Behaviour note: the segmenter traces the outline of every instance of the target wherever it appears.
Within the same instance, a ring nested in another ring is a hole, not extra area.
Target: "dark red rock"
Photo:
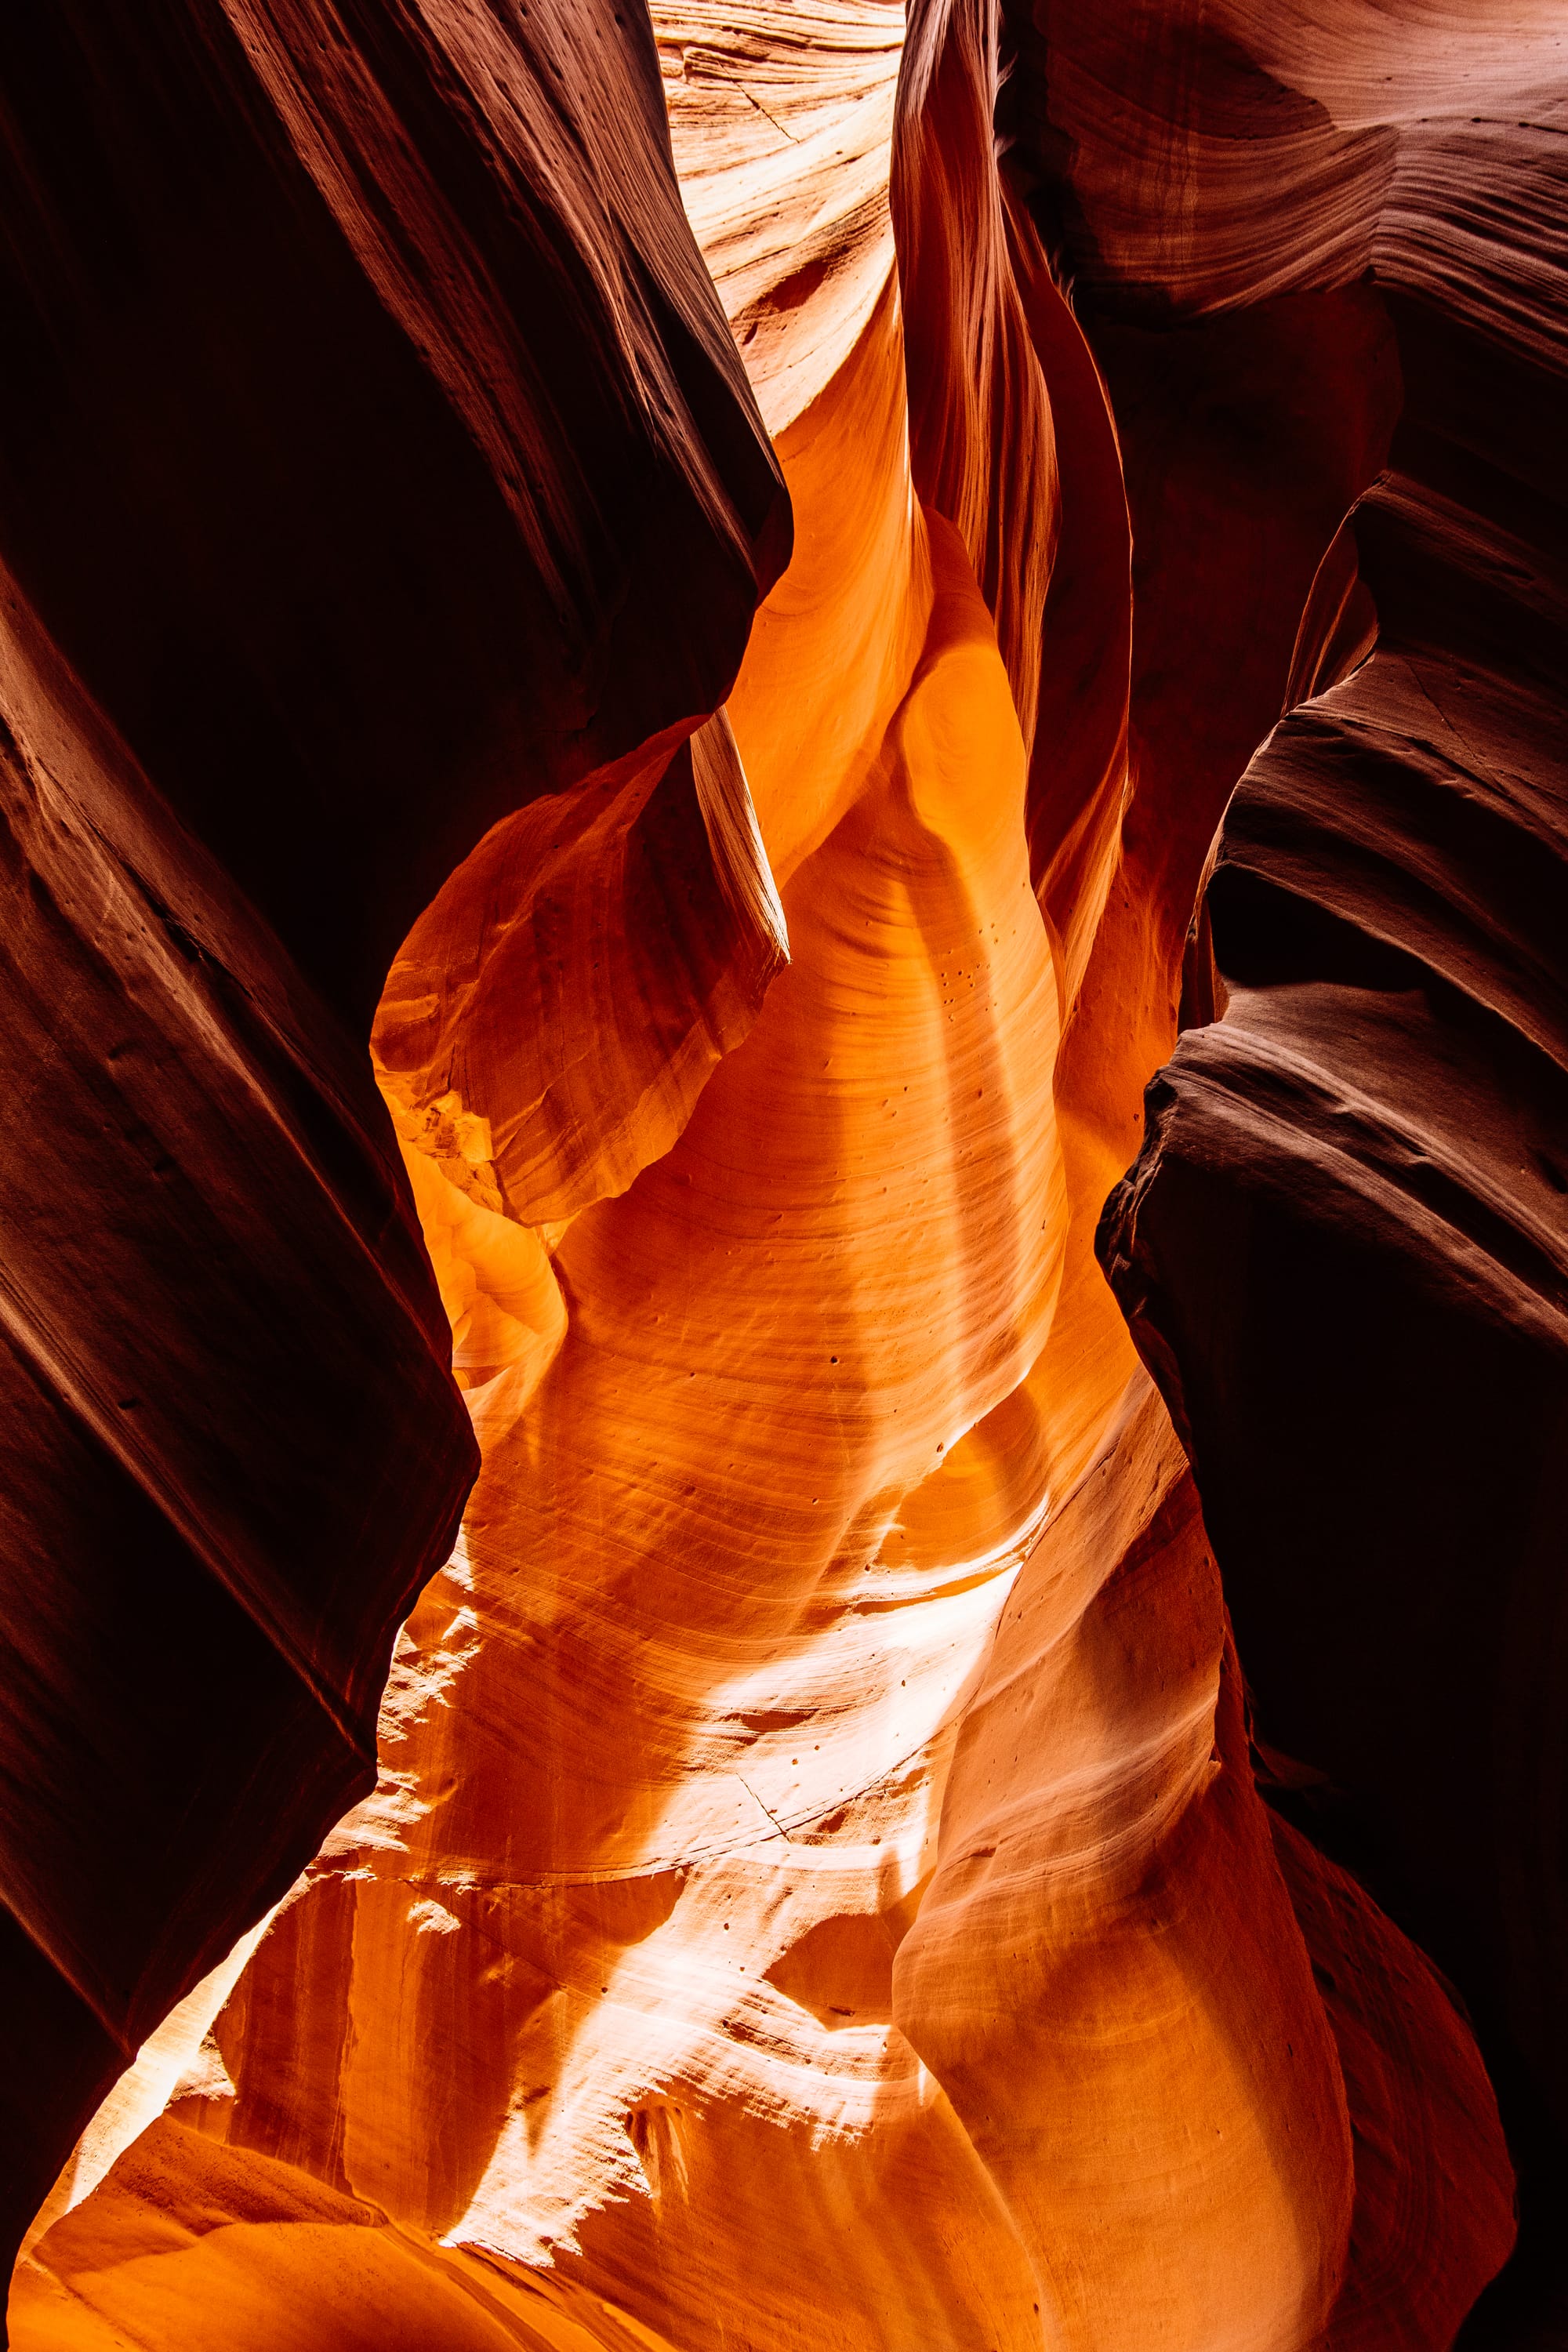
[[[754,607],[788,555],[787,502],[723,317],[681,211],[647,17],[604,0],[435,14],[361,0],[327,16],[308,0],[69,0],[12,16],[0,37],[0,207],[8,233],[0,251],[0,544],[63,652],[178,811],[210,845],[327,996],[366,1029],[387,967],[411,922],[490,823],[723,699]]]
[[[1274,1800],[1367,1885],[1454,1979],[1473,2013],[1521,2171],[1521,2249],[1467,2326],[1466,2344],[1534,2345],[1568,2306],[1559,2240],[1568,2064],[1561,2021],[1568,1898],[1558,1832],[1567,1761],[1561,1731],[1568,1582],[1557,1499],[1568,1413],[1568,775],[1561,752],[1568,607],[1561,417],[1565,386],[1561,71],[1521,37],[1467,67],[1413,27],[1384,98],[1354,79],[1380,37],[1351,8],[1335,54],[1294,27],[1227,10],[1227,33],[1163,63],[1103,20],[1080,38],[1047,6],[1025,31],[1021,118],[1032,127],[1037,205],[1053,215],[1110,379],[1130,481],[1146,638],[1191,656],[1134,667],[1133,735],[1169,748],[1142,781],[1128,825],[1168,841],[1160,792],[1193,725],[1205,740],[1246,715],[1260,741],[1226,811],[1188,960],[1184,1035],[1149,1094],[1144,1150],[1106,1211],[1100,1257],[1190,1447],[1265,1745],[1298,1760]],[[1230,340],[1234,451],[1267,417],[1245,375],[1268,313],[1298,301],[1384,309],[1404,390],[1387,470],[1338,534],[1320,509],[1321,562],[1281,688],[1282,723],[1239,683],[1228,715],[1215,715],[1205,636],[1229,645],[1234,605],[1205,611],[1165,532],[1191,415],[1163,383],[1192,338]],[[1227,241],[1226,202],[1250,137],[1279,193],[1253,252]],[[1161,122],[1190,197],[1182,237],[1160,218],[1148,163]],[[1327,154],[1340,175],[1317,231],[1303,196]],[[1135,94],[1119,130],[1103,92]],[[1335,290],[1353,260],[1374,282]],[[1280,63],[1294,38],[1301,91]]]
[[[375,1712],[395,1623],[450,1541],[473,1467],[472,1442],[447,1369],[450,1341],[365,1068],[237,893],[164,807],[9,587],[0,612],[0,1062],[7,1117],[0,1167],[1,1605],[9,1655],[0,1738],[5,2133],[0,2227],[17,2238],[100,2093],[172,2005],[289,1882],[329,1823],[374,1781]]]
[[[0,1385],[4,1390],[0,1593],[10,1657],[0,1731],[4,2130],[0,2229],[15,2243],[107,2083],[171,2006],[289,1884],[331,1822],[373,1782],[375,1711],[395,1626],[449,1544],[477,1457],[448,1368],[449,1339],[363,1043],[393,952],[450,871],[499,816],[714,709],[789,545],[787,499],[675,188],[655,48],[645,14],[595,4],[433,16],[413,7],[68,0],[0,26],[0,1051],[7,1119],[0,1157]]]

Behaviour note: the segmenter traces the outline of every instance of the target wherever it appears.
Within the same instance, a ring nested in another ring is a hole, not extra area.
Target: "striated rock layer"
[[[450,1546],[477,1454],[447,1368],[450,1343],[362,1038],[393,951],[415,915],[495,815],[668,730],[671,749],[704,718],[733,674],[755,601],[787,553],[786,500],[670,171],[652,37],[612,12],[501,27],[479,12],[289,9],[163,0],[17,12],[1,27],[0,766],[5,910],[0,982],[9,1145],[0,1159],[0,1371],[5,1397],[5,1823],[0,1867],[5,2104],[0,2228],[13,2248],[110,2080],[294,1879],[338,1814],[374,1785],[376,1716],[395,1626]],[[148,2108],[145,2084],[121,2092],[76,2189]],[[685,841],[691,819],[675,787],[648,823]],[[694,951],[723,964],[742,910]]]
[[[367,1024],[393,955],[416,915],[497,817],[714,707],[734,674],[754,604],[787,556],[787,516],[775,468],[677,198],[652,40],[642,16],[597,0],[521,11],[285,0],[74,0],[6,27],[0,68],[14,133],[5,163],[6,345],[0,502],[7,550],[68,656],[115,715],[163,793],[207,840],[330,1001]]]
[[[0,1160],[0,1382],[4,1383],[5,1826],[0,1858],[5,2129],[0,2223],[15,2245],[100,2097],[169,2009],[287,1886],[335,1816],[374,1780],[376,1712],[394,1633],[410,1596],[450,1542],[473,1465],[447,1370],[447,1339],[382,1119],[345,1043],[278,946],[159,799],[10,583],[0,619],[0,1007],[11,1148]]]
[[[1453,1977],[1477,2019],[1523,2168],[1524,2241],[1512,2274],[1477,2316],[1472,2340],[1509,2344],[1568,2313],[1561,2241],[1565,2078],[1557,2014],[1563,1975],[1555,1666],[1563,1568],[1551,1499],[1560,1452],[1565,1130],[1561,1024],[1564,489],[1557,428],[1567,359],[1561,141],[1568,97],[1556,12],[1520,12],[1487,30],[1472,12],[1429,10],[1402,28],[1349,16],[1331,47],[1310,13],[1230,10],[1163,62],[1131,122],[1103,110],[1107,26],[1086,44],[1041,13],[1025,27],[1021,125],[1114,371],[1131,336],[1260,344],[1269,316],[1325,274],[1325,184],[1340,268],[1370,269],[1396,353],[1403,398],[1385,467],[1325,556],[1300,625],[1277,726],[1225,811],[1188,961],[1184,1037],[1150,1094],[1151,1133],[1101,1237],[1107,1268],[1189,1445],[1237,1624],[1276,1806],[1358,1871]],[[1279,192],[1264,247],[1240,240],[1226,190],[1247,185],[1248,124],[1267,138]],[[1177,249],[1157,187],[1177,154],[1191,226]],[[1137,423],[1118,401],[1134,478]]]
[[[637,513],[637,554],[551,577],[519,629],[515,712],[440,749],[441,814],[392,793],[385,895],[342,966],[343,1003],[384,943],[373,1053],[452,1328],[455,1365],[483,1457],[450,1560],[425,1586],[398,1639],[378,1727],[379,1773],[247,1948],[145,2049],[41,2216],[11,2297],[13,2340],[32,2347],[1445,2347],[1510,2253],[1513,2179],[1484,2064],[1457,1998],[1285,1783],[1311,1781],[1270,1748],[1266,1803],[1221,1568],[1264,1710],[1298,1693],[1310,1729],[1357,1596],[1306,1575],[1348,1433],[1325,1432],[1303,1368],[1380,1426],[1335,1362],[1291,1359],[1294,1387],[1254,1413],[1247,1345],[1274,1344],[1288,1269],[1256,1315],[1227,1198],[1182,1176],[1184,1118],[1215,1097],[1244,1127],[1238,1067],[1279,1129],[1307,1132],[1302,1027],[1329,986],[1340,1093],[1317,1105],[1303,1219],[1348,1132],[1345,1066],[1397,990],[1332,967],[1316,983],[1244,965],[1415,902],[1368,848],[1410,766],[1365,786],[1342,731],[1393,724],[1368,685],[1426,643],[1411,532],[1468,555],[1497,597],[1521,560],[1460,517],[1457,483],[1409,470],[1435,430],[1417,340],[1364,271],[1448,251],[1422,204],[1432,142],[1368,122],[1355,73],[1389,72],[1387,11],[1240,15],[1058,10],[1004,23],[986,1],[658,10],[653,25],[690,224],[750,371],[795,512],[795,551],[648,131],[647,90],[606,112],[587,16],[569,53],[561,18],[464,1],[244,18],[245,55],[280,92],[314,201],[489,464],[552,345],[490,307],[499,220],[523,243],[563,205],[625,341],[573,348],[541,445],[580,468],[609,544]],[[1431,904],[1441,861],[1513,872],[1487,824],[1477,766],[1407,869],[1456,992],[1492,953],[1489,1017],[1540,1059],[1552,1006],[1540,861],[1458,923]],[[1139,1150],[1145,1083],[1171,1054],[1184,986],[1190,1026],[1106,1234],[1131,1335],[1094,1256],[1105,1196]],[[1408,110],[1457,86],[1475,51],[1424,11]],[[647,396],[639,455],[598,433],[613,359]],[[628,481],[691,497],[717,536],[703,561]],[[482,89],[481,152],[449,187],[429,109],[470,123]],[[679,284],[659,314],[672,383],[639,343],[653,243]],[[1328,916],[1256,912],[1309,868],[1340,874]],[[572,153],[543,141],[544,59],[582,107]],[[1294,728],[1318,747],[1272,803],[1258,785]],[[1244,770],[1205,916],[1188,941],[1215,826]],[[1321,94],[1287,87],[1287,35],[1325,63]],[[498,627],[483,550],[461,593]],[[604,722],[571,727],[556,697],[594,690]],[[1349,1325],[1355,1296],[1325,1281],[1312,1310]]]

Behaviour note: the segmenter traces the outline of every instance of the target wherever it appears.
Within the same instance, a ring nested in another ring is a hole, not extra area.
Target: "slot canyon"
[[[0,1357],[1,2202],[15,2352],[1557,2352],[1568,2327],[1568,5],[1537,0],[42,0],[0,24]]]

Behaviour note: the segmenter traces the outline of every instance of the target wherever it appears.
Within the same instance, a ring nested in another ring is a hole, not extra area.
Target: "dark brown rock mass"
[[[4,2106],[0,2235],[14,2245],[102,2091],[170,2007],[284,1890],[335,1818],[374,1782],[376,1714],[395,1627],[450,1544],[477,1454],[448,1369],[450,1340],[364,1048],[371,1010],[409,923],[493,819],[659,731],[689,732],[721,698],[788,541],[788,502],[676,189],[652,37],[640,10],[534,7],[522,26],[475,10],[68,0],[0,27],[0,1054],[6,1113],[0,1176],[5,1675],[0,1874]]]
[[[1286,710],[1226,806],[1187,957],[1182,1041],[1149,1092],[1147,1140],[1101,1227],[1101,1258],[1189,1445],[1252,1690],[1265,1778],[1277,1809],[1356,1872],[1450,1975],[1475,2016],[1521,2169],[1521,2249],[1468,2326],[1465,2344],[1552,2343],[1568,2309],[1559,2240],[1568,2074],[1562,2023],[1568,1889],[1563,1875],[1564,1546],[1556,1494],[1568,1423],[1567,778],[1561,744],[1565,626],[1563,75],[1545,17],[1483,54],[1479,24],[1428,22],[1398,54],[1346,11],[1339,55],[1237,9],[1226,39],[1185,48],[1151,107],[1193,167],[1194,231],[1180,264],[1160,247],[1152,208],[1111,193],[1105,126],[1065,128],[1108,51],[1032,80],[1032,128],[1114,379],[1133,332],[1170,350],[1195,335],[1254,338],[1287,259],[1317,272],[1328,219],[1389,324],[1403,392],[1386,464],[1324,557],[1279,698]],[[1250,140],[1270,146],[1281,176],[1268,255],[1229,247],[1217,190]],[[1139,478],[1139,421],[1121,401],[1131,480]],[[1157,382],[1149,395],[1162,434],[1177,429]],[[1219,301],[1224,317],[1188,325],[1193,308]],[[1331,202],[1312,174],[1336,155]]]

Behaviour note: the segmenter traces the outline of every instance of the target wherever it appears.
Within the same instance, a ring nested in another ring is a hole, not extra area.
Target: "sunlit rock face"
[[[1019,24],[1016,144],[1111,379],[1148,580],[1138,618],[1192,605],[1192,551],[1173,549],[1159,505],[1171,469],[1142,452],[1194,438],[1192,408],[1150,389],[1141,354],[1156,344],[1186,353],[1201,394],[1259,434],[1326,380],[1349,300],[1334,279],[1370,268],[1400,390],[1384,466],[1325,555],[1289,651],[1279,634],[1246,725],[1264,743],[1225,810],[1188,961],[1184,1039],[1150,1097],[1151,1133],[1102,1234],[1105,1264],[1189,1446],[1233,1612],[1279,1808],[1366,1880],[1458,1984],[1479,2026],[1521,2169],[1522,2247],[1466,2341],[1533,2341],[1568,2311],[1560,2213],[1568,2172],[1560,1817],[1562,1545],[1553,1497],[1562,1450],[1568,1103],[1563,1078],[1564,535],[1560,417],[1565,391],[1563,26],[1559,12],[1207,10],[1201,39],[1174,19],[1131,112],[1110,106],[1107,59],[1122,36],[1114,9],[1088,26],[1043,6]],[[1248,385],[1293,308],[1318,319],[1312,347],[1263,400]],[[1266,213],[1237,205],[1260,166],[1276,192]],[[1152,735],[1168,697],[1156,667],[1142,694]],[[1279,490],[1260,485],[1255,510],[1278,515]]]
[[[1551,778],[1533,762],[1555,592],[1523,562],[1503,412],[1543,420],[1544,237],[1498,276],[1533,334],[1498,395],[1469,347],[1497,184],[1437,117],[1511,44],[1516,93],[1549,71],[1548,37],[1514,19],[1484,53],[1460,21],[1359,8],[1245,18],[950,5],[582,12],[443,7],[246,13],[241,45],[353,264],[491,475],[535,572],[512,675],[476,652],[497,728],[486,736],[449,669],[451,818],[384,852],[362,934],[392,959],[370,1038],[482,1462],[456,1547],[406,1617],[380,1710],[379,1778],[271,1912],[147,2044],[42,2210],[11,2291],[11,2340],[28,2347],[697,2347],[1256,2352],[1447,2347],[1514,2243],[1513,2177],[1491,2084],[1459,1999],[1405,1934],[1438,1915],[1379,1908],[1310,1797],[1460,1694],[1456,1676],[1379,1709],[1421,1555],[1408,1360],[1451,1454],[1546,1423],[1524,1371],[1459,1407],[1483,1247],[1547,1330],[1546,1225],[1494,1149],[1460,1258],[1432,1243],[1444,1138],[1515,1084],[1471,1000],[1528,1055],[1532,1118],[1554,1048]],[[1536,1825],[1550,1680],[1545,1511],[1528,1487],[1492,1525],[1529,1595],[1515,1774]],[[622,546],[594,635],[545,566],[536,432],[589,549]],[[567,232],[595,296],[554,343],[522,294]],[[1393,1360],[1357,1315],[1409,1257],[1434,1276]],[[1411,714],[1476,682],[1492,751],[1461,761]],[[1358,1150],[1362,1197],[1415,1163],[1401,1238],[1334,1208]],[[1475,1645],[1454,1575],[1421,1658]],[[485,553],[466,549],[453,595],[496,630]],[[689,231],[647,109],[657,55]],[[1456,1834],[1451,1897],[1479,1901],[1475,1841]],[[1510,1845],[1521,1914],[1552,1882]],[[437,534],[441,502],[416,479],[405,503]],[[1478,1806],[1454,1746],[1452,1823]]]
[[[787,554],[786,499],[711,286],[683,227],[649,31],[575,10],[571,35],[372,9],[352,26],[314,10],[137,4],[13,12],[0,28],[0,1042],[8,1118],[0,1170],[5,1829],[0,1837],[0,2240],[13,2249],[111,2080],[297,1875],[335,1818],[374,1784],[376,1717],[395,1631],[450,1546],[478,1454],[448,1366],[450,1338],[363,1041],[390,958],[412,920],[497,815],[706,714],[733,675],[756,600]],[[79,2185],[152,2095],[142,2084],[100,2130]]]

